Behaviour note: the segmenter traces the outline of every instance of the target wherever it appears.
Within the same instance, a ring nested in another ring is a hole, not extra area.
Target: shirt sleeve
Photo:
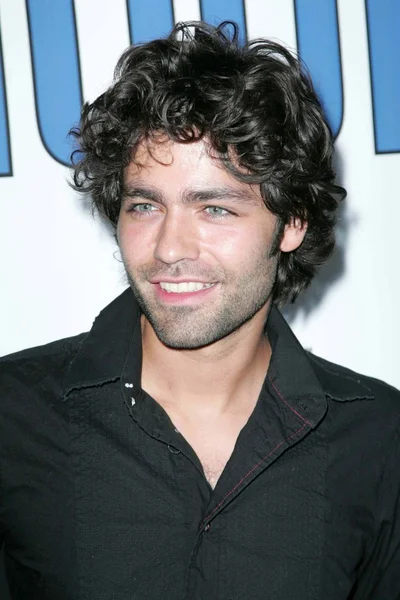
[[[400,600],[400,432],[398,428],[392,441],[390,453],[382,480],[376,519],[377,519],[377,532],[375,537],[373,551],[365,567],[361,585],[356,597],[365,600]]]

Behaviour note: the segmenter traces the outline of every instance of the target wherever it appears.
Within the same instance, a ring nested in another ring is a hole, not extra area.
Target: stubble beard
[[[254,317],[258,312],[270,299],[275,281],[278,258],[269,252],[260,259],[251,271],[242,270],[245,274],[239,277],[225,273],[223,278],[215,278],[219,283],[220,290],[215,290],[219,298],[210,301],[206,300],[199,306],[189,306],[161,305],[153,295],[147,294],[143,291],[143,287],[149,285],[148,280],[154,273],[154,267],[147,268],[143,267],[134,275],[126,264],[125,267],[128,281],[141,310],[151,325],[159,340],[166,346],[176,349],[196,349],[204,347],[223,339],[239,329]],[[179,277],[179,273],[175,272],[172,276]]]

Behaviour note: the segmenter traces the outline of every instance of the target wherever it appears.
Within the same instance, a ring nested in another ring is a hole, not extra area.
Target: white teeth
[[[214,283],[206,284],[198,282],[185,282],[177,283],[163,282],[159,282],[160,287],[164,290],[168,292],[179,293],[185,293],[197,291],[211,287]]]

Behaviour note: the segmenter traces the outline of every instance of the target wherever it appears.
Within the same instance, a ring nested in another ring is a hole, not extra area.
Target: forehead
[[[207,141],[203,140],[189,143],[178,143],[162,137],[159,141],[140,142],[131,162],[125,170],[124,177],[125,184],[134,183],[142,183],[153,184],[162,189],[167,193],[183,188],[188,189],[210,188],[216,186],[225,186],[239,191],[257,199],[263,204],[259,186],[241,182],[223,167],[221,161],[215,154]]]
[[[201,161],[207,161],[207,158],[212,161],[210,154],[210,146],[204,140],[200,140],[190,143],[179,143],[172,140],[164,135],[162,135],[145,140],[139,143],[133,156],[131,166],[140,169],[148,169],[156,166],[165,167],[171,166],[176,162],[180,166],[189,166],[194,163]]]

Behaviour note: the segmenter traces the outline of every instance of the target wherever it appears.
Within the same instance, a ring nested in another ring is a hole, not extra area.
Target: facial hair
[[[176,349],[198,349],[209,345],[230,335],[252,319],[270,298],[275,281],[278,260],[278,256],[269,250],[256,259],[251,266],[245,265],[234,272],[226,272],[221,269],[194,271],[192,264],[183,261],[172,268],[160,263],[142,267],[134,273],[129,269],[129,265],[125,264],[128,281],[141,310],[151,325],[159,340],[166,346]],[[162,276],[176,278],[184,276],[188,280],[217,281],[219,289],[212,292],[211,297],[200,304],[191,306],[166,305],[157,300],[150,286],[149,280],[153,278],[162,280]]]

